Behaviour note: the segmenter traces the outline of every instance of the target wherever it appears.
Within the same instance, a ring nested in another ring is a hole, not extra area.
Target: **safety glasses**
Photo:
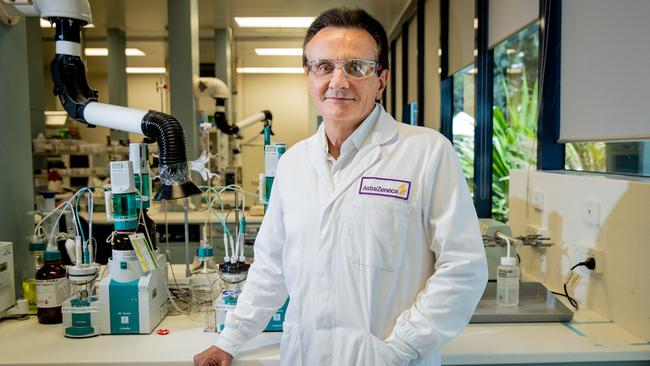
[[[306,66],[309,72],[316,77],[330,77],[337,67],[340,67],[344,73],[346,77],[358,79],[367,77],[374,73],[382,70],[381,65],[374,61],[358,59],[340,60],[317,59],[307,61]]]

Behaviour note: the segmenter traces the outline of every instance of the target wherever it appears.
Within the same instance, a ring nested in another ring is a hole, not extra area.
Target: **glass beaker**
[[[220,292],[219,279],[218,273],[215,271],[201,271],[197,273],[194,273],[190,279],[191,289],[190,312],[190,318],[192,321],[205,322],[206,318],[213,309],[212,304],[214,299],[216,299]]]

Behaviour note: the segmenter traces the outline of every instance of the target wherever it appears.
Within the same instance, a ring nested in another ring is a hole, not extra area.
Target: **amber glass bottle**
[[[42,324],[53,324],[62,323],[62,304],[70,295],[70,286],[66,271],[62,264],[60,251],[57,250],[53,251],[46,251],[44,255],[44,265],[37,271],[35,276],[36,284],[37,312],[38,321]]]

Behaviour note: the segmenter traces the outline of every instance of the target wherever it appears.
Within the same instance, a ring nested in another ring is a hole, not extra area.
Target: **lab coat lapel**
[[[325,188],[328,194],[332,194],[334,190],[334,184],[329,172],[329,168],[322,149],[322,144],[319,142],[324,140],[324,127],[322,124],[316,134],[312,136],[309,142],[310,145],[308,151],[310,163],[317,175],[320,186],[321,185]]]
[[[335,190],[328,203],[328,207],[337,199],[359,178],[369,169],[382,159],[385,153],[384,145],[392,141],[397,134],[397,125],[393,118],[382,109],[381,113],[378,118],[377,123],[373,132],[370,137],[369,142],[364,145],[356,155],[354,159],[350,164],[349,170],[342,179],[341,184]]]

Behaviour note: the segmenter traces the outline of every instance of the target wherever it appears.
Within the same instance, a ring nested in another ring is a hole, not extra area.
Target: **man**
[[[304,43],[304,66],[311,95],[324,121],[315,135],[289,149],[280,160],[267,212],[255,243],[254,261],[236,309],[227,316],[225,329],[214,346],[195,356],[195,365],[228,365],[243,344],[261,332],[277,308],[290,296],[281,344],[281,363],[285,365],[439,365],[441,348],[466,326],[484,289],[487,277],[485,255],[474,208],[459,164],[449,141],[433,130],[398,123],[376,102],[384,91],[388,76],[388,47],[386,33],[379,23],[362,10],[340,8],[324,11],[309,28]]]

